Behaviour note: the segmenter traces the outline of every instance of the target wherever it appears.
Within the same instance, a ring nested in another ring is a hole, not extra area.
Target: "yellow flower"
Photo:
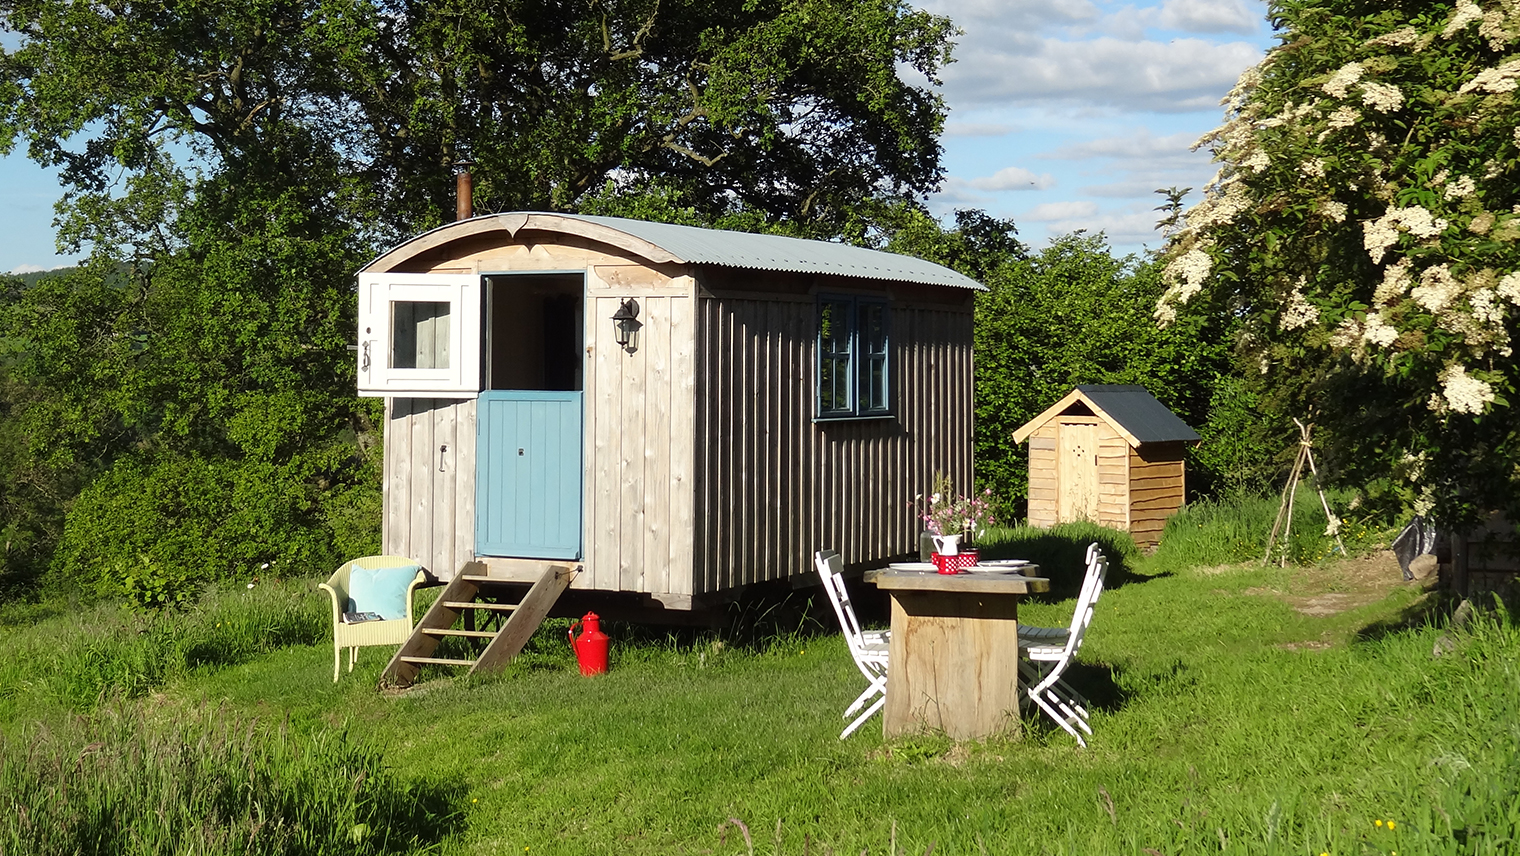
[[[1385,823],[1380,819],[1379,819],[1375,821],[1375,825],[1378,827],[1382,827]]]
[[[1395,827],[1395,822],[1391,820],[1387,822],[1387,828],[1392,831]]]

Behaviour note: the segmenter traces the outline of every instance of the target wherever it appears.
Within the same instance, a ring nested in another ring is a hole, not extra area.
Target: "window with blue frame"
[[[817,413],[819,418],[851,418],[890,415],[890,313],[888,303],[883,299],[847,296],[821,296],[818,303],[818,320]]]

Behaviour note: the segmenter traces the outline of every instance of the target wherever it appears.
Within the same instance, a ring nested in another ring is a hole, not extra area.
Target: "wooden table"
[[[1049,579],[1024,575],[968,574],[945,575],[912,571],[885,570],[868,572],[864,579],[889,592],[892,600],[888,679],[883,719],[884,735],[888,737],[938,730],[955,739],[981,739],[994,735],[1017,736],[1020,730],[1017,619],[1017,603],[1024,594],[1049,591]],[[1025,574],[1038,573],[1038,566],[1030,565],[1020,569]]]

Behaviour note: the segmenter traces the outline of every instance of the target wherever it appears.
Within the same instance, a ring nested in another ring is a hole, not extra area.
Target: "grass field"
[[[797,854],[925,854],[1258,853],[1513,853],[1520,830],[1520,633],[1499,613],[1454,631],[1455,653],[1431,656],[1444,629],[1424,588],[1400,582],[1396,564],[1374,558],[1265,569],[1239,513],[1215,507],[1177,517],[1163,551],[1143,558],[1119,534],[1088,527],[1003,531],[984,541],[988,553],[1036,557],[1058,578],[1054,596],[1021,609],[1021,620],[1058,625],[1070,619],[1070,583],[1087,540],[1100,539],[1116,562],[1074,680],[1097,704],[1089,749],[1031,716],[1024,741],[957,744],[935,736],[884,742],[874,724],[841,743],[841,709],[864,686],[825,610],[754,633],[657,633],[614,625],[612,672],[594,680],[578,676],[560,624],[546,628],[506,675],[477,681],[435,678],[402,695],[374,692],[384,652],[367,649],[355,672],[334,686],[320,598],[305,582],[212,593],[192,611],[150,620],[100,607],[76,611],[0,614],[9,644],[29,653],[0,667],[4,740],[0,786],[12,810],[0,814],[3,853],[141,853],[748,854]],[[81,764],[96,771],[78,800],[94,813],[55,810]],[[119,831],[143,822],[139,843]],[[222,779],[249,783],[219,790]]]

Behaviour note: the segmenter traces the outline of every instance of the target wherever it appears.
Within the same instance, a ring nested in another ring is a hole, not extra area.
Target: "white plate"
[[[989,560],[978,563],[983,566],[1002,567],[1022,567],[1031,564],[1028,560],[1018,559],[1003,559],[999,560]]]
[[[1018,575],[1021,571],[1015,567],[991,565],[977,565],[961,569],[963,573],[980,574],[989,574]]]
[[[892,563],[888,565],[889,569],[901,571],[915,571],[920,572],[937,571],[936,567],[931,562],[909,562],[905,563]]]

